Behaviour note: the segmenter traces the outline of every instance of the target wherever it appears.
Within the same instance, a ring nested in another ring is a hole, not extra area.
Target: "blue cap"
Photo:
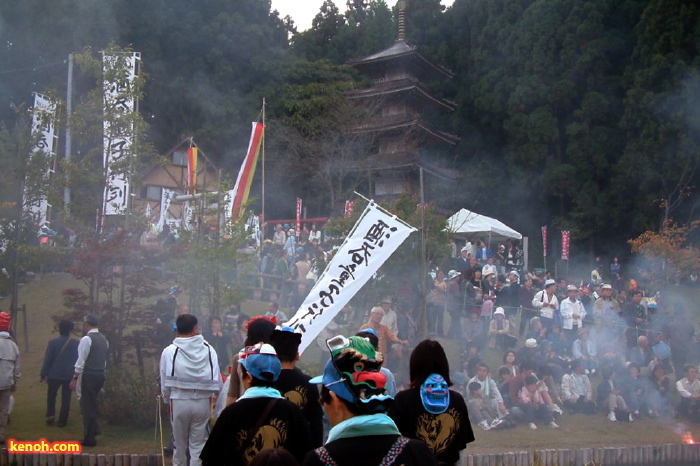
[[[365,328],[367,329],[362,329],[361,332],[365,332],[371,334],[375,336],[377,336],[377,335],[376,331],[372,328]]]
[[[239,362],[252,377],[269,382],[276,381],[281,371],[281,363],[274,348],[269,344],[260,343],[244,348],[239,354]]]

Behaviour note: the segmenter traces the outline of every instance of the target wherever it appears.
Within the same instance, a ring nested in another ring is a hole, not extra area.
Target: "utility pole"
[[[66,99],[66,116],[65,157],[66,161],[70,160],[72,148],[71,129],[72,105],[73,83],[73,76],[74,54],[70,53],[68,60],[68,73]],[[66,186],[64,189],[64,208],[67,212],[68,208],[71,201],[71,193],[68,184],[68,180],[66,177]]]

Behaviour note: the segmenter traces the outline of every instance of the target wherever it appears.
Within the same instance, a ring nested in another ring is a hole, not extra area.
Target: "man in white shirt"
[[[392,300],[390,296],[386,296],[388,297],[383,298],[380,305],[384,312],[384,316],[381,321],[381,323],[389,328],[394,335],[398,335],[398,317],[396,313],[392,307]]]
[[[700,380],[697,379],[698,373],[698,367],[688,364],[684,368],[685,377],[676,382],[676,388],[681,398],[678,407],[678,413],[694,423],[700,423]]]
[[[172,460],[173,466],[187,466],[187,450],[190,454],[190,466],[201,466],[200,454],[207,440],[209,432],[208,426],[210,415],[210,400],[212,396],[218,394],[222,384],[218,361],[217,353],[204,339],[199,333],[197,326],[197,318],[189,314],[179,315],[176,321],[177,335],[172,344],[163,350],[160,361],[160,379],[163,398],[168,402],[172,426],[175,449]]]
[[[487,263],[483,266],[482,271],[482,276],[486,277],[489,273],[491,273],[495,275],[497,274],[497,269],[495,264],[494,263],[494,259],[493,257],[489,257],[486,259]]]
[[[552,279],[546,280],[544,289],[536,293],[533,299],[532,304],[533,308],[538,310],[543,325],[550,331],[554,318],[554,312],[559,309],[559,302],[555,294],[556,286],[556,282]]]
[[[572,284],[567,287],[568,295],[567,299],[563,300],[560,305],[560,311],[562,319],[562,330],[570,345],[574,342],[577,336],[578,329],[583,327],[583,320],[586,315],[586,311],[582,303],[577,299],[578,293],[578,288]]]

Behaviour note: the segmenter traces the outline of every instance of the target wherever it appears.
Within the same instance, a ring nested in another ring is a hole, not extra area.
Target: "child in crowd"
[[[539,390],[539,380],[532,374],[525,377],[525,386],[521,388],[519,395],[519,399],[522,407],[525,413],[524,419],[532,430],[537,429],[537,426],[534,421],[539,419],[546,423],[552,428],[556,428],[560,427],[554,421],[552,412],[543,399]]]
[[[486,431],[499,427],[504,421],[498,419],[498,413],[492,408],[492,404],[484,397],[481,385],[477,382],[471,382],[468,386],[469,394],[467,404],[470,421]]]

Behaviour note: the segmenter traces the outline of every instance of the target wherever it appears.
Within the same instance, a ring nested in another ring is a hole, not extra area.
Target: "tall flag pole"
[[[266,227],[265,206],[265,141],[263,136],[262,141],[262,178],[261,201],[261,211],[260,228],[262,231],[263,240],[264,239]],[[265,111],[266,101],[263,97],[261,113],[263,129],[265,125]]]
[[[230,217],[235,220],[242,214],[241,208],[247,201],[256,166],[264,136],[264,127],[262,123],[257,122],[253,122],[252,125],[251,137],[249,143],[247,154],[240,169],[234,188],[226,194],[231,204]]]

